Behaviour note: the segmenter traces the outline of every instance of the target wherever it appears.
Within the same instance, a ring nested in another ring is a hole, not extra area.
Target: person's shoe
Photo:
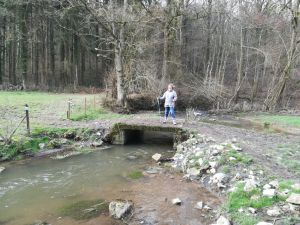
[[[173,120],[173,125],[176,125],[177,124],[175,120]]]
[[[167,121],[165,120],[164,119],[163,124],[166,124]]]

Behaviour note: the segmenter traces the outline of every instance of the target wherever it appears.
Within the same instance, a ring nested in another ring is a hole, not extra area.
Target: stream
[[[201,219],[198,211],[193,209],[197,196],[201,201],[201,194],[205,199],[211,199],[211,204],[217,204],[218,199],[206,190],[194,184],[187,183],[185,187],[180,180],[181,176],[168,175],[157,176],[153,174],[149,176],[136,180],[128,178],[128,174],[133,171],[144,171],[151,166],[156,166],[151,158],[154,153],[161,153],[169,156],[173,154],[171,145],[146,144],[136,144],[123,146],[111,146],[110,148],[59,160],[46,157],[9,163],[5,165],[6,169],[0,176],[0,225],[16,225],[41,224],[45,221],[50,224],[68,225],[75,224],[97,224],[106,225],[119,223],[107,216],[102,216],[86,221],[82,221],[62,216],[60,209],[68,204],[84,200],[103,199],[110,201],[114,199],[133,199],[137,208],[136,222],[146,224],[178,224],[173,219],[180,221],[191,221],[184,224],[207,224]],[[165,198],[172,194],[181,194],[182,199],[196,198],[189,204],[185,204],[184,210],[170,206]],[[161,219],[159,211],[164,211],[165,215]],[[156,222],[165,219],[170,222],[162,223]],[[163,201],[159,206],[156,201]],[[180,216],[180,220],[176,218]]]

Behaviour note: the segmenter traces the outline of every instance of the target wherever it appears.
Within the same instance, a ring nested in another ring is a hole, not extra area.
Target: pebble
[[[174,198],[173,200],[172,198],[172,204],[175,205],[181,205],[182,201],[178,198]]]
[[[279,187],[279,182],[276,180],[272,181],[269,183],[270,186],[276,189]]]
[[[203,209],[204,205],[204,204],[201,200],[201,202],[197,202],[194,208],[202,210],[200,209]]]
[[[276,190],[274,189],[267,189],[263,190],[263,196],[272,198],[273,197],[276,195]]]
[[[300,183],[296,183],[291,186],[291,187],[296,190],[299,191],[300,191]]]
[[[248,210],[250,213],[255,214],[257,212],[255,208],[249,207]]]
[[[230,221],[226,218],[224,216],[220,216],[216,223],[216,224],[213,225],[230,225]]]
[[[288,199],[287,198],[286,202],[291,203],[296,205],[300,205],[300,194],[298,194],[292,193]]]
[[[254,190],[258,185],[258,181],[257,183],[254,179],[247,179],[246,181],[245,179],[245,183],[244,190],[246,192],[250,192]]]
[[[279,208],[275,206],[276,207],[270,208],[272,209],[267,210],[267,215],[271,216],[272,217],[276,217],[280,215],[281,215],[280,209]]]
[[[158,161],[161,159],[162,155],[158,153],[157,153],[153,155],[152,158],[153,159],[157,162]]]
[[[0,167],[0,173],[2,173],[5,169],[5,167]]]

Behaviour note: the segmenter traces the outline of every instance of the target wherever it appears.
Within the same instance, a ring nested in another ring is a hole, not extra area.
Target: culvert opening
[[[172,146],[174,142],[174,133],[172,132],[158,131],[153,131],[133,130],[126,130],[126,129],[122,131],[124,136],[124,144],[127,145],[142,144],[155,144],[168,145]]]
[[[139,143],[147,143],[160,144],[160,145],[164,144],[171,145],[175,146],[176,144],[186,140],[188,133],[187,131],[177,127],[155,126],[142,125],[119,123],[114,125],[111,130],[107,137],[110,143],[118,145],[125,145]]]

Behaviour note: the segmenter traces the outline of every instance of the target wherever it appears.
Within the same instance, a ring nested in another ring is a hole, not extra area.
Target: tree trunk
[[[298,16],[299,14],[298,9],[299,11],[300,0],[296,0],[293,4],[292,10],[292,14],[291,25],[292,31],[290,45],[287,55],[287,63],[277,83],[270,93],[267,97],[265,101],[265,104],[266,110],[275,110],[276,106],[277,106],[280,99],[281,98],[287,83],[291,75],[291,71],[294,65],[296,48],[297,48],[298,24],[299,20]]]

